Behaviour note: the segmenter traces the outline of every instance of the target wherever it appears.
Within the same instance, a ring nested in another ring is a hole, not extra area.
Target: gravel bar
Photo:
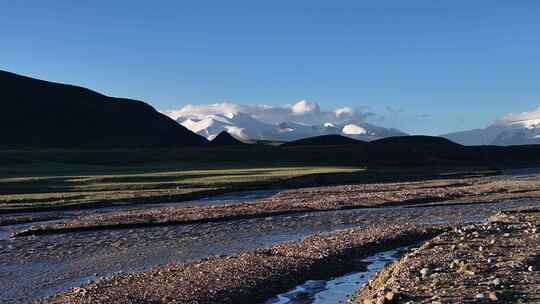
[[[489,177],[483,178],[436,180],[417,182],[387,183],[325,187],[305,188],[285,191],[269,198],[259,200],[255,202],[197,207],[177,208],[152,208],[133,211],[113,212],[96,215],[84,216],[61,223],[34,226],[29,229],[15,233],[13,237],[22,236],[84,231],[120,229],[185,224],[206,223],[258,218],[281,215],[374,207],[405,206],[452,204],[490,203],[513,199],[532,199],[540,198],[540,179],[504,180]]]
[[[254,303],[261,302],[289,289],[309,279],[325,278],[349,272],[357,258],[365,257],[379,252],[412,244],[431,238],[449,229],[449,225],[386,225],[384,226],[373,226],[363,229],[342,230],[331,234],[312,236],[300,241],[293,241],[263,249],[231,256],[218,256],[195,262],[182,264],[173,264],[154,268],[149,271],[122,275],[96,282],[50,298],[38,301],[37,303],[185,303]]]
[[[540,209],[529,209],[526,210],[503,211],[492,217],[487,224],[468,225],[440,235],[427,242],[420,248],[387,267],[358,292],[353,304],[398,303],[540,303],[540,235],[538,229],[540,222]]]

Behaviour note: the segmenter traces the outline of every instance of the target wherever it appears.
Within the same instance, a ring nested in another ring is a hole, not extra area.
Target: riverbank
[[[421,248],[407,255],[378,274],[370,283],[360,290],[353,304],[386,303],[423,303],[427,301],[434,303],[540,303],[540,231],[536,230],[540,223],[540,209],[526,209],[501,212],[490,218],[487,224],[468,225],[440,235],[424,244]]]
[[[427,239],[447,229],[447,226],[432,226],[393,225],[393,226],[374,226],[364,229],[347,230],[325,235],[309,237],[301,241],[290,242],[264,249],[228,257],[214,257],[198,262],[161,267],[157,267],[147,272],[122,275],[75,289],[71,292],[59,295],[37,303],[135,303],[201,303],[254,303],[263,301],[308,279],[343,274],[351,267],[350,262],[355,258],[364,257],[381,251],[413,244],[423,239]]]
[[[397,223],[424,224],[434,224],[447,223],[456,224],[484,222],[487,218],[502,210],[508,210],[525,206],[539,206],[535,200],[511,200],[489,204],[464,204],[444,206],[422,207],[393,207],[340,210],[325,212],[313,212],[253,219],[214,223],[140,228],[117,230],[107,230],[0,239],[0,292],[7,303],[27,303],[33,300],[53,295],[95,280],[100,280],[124,273],[147,271],[153,267],[175,263],[190,263],[218,255],[225,255],[229,256],[271,247],[288,241],[298,240],[321,233],[326,234],[343,229],[362,228],[374,225],[393,225]],[[193,204],[213,204],[210,201],[193,202]],[[252,194],[246,194],[244,201],[249,201]],[[241,196],[234,200],[242,200]]]
[[[177,202],[233,192],[276,188],[280,188],[289,183],[292,188],[295,184],[310,183],[331,183],[335,179],[350,179],[361,178],[362,168],[354,167],[311,166],[297,167],[250,167],[230,168],[224,165],[211,169],[186,169],[180,164],[170,164],[170,168],[161,165],[139,168],[135,174],[131,168],[106,167],[103,172],[86,172],[76,167],[67,172],[57,173],[55,165],[50,165],[50,171],[45,171],[10,173],[0,178],[0,214],[62,210],[77,210],[85,208],[105,208],[117,205],[130,205],[163,202]]]
[[[540,198],[540,178],[523,179],[476,177],[457,179],[438,179],[419,182],[382,183],[305,188],[283,191],[271,197],[253,202],[230,205],[198,206],[182,208],[150,208],[139,210],[114,212],[85,216],[59,223],[40,225],[15,233],[14,236],[42,235],[59,233],[148,227],[187,224],[210,223],[261,218],[276,216],[368,208],[397,206],[402,207],[432,207],[444,205],[477,204],[488,204],[511,200]]]

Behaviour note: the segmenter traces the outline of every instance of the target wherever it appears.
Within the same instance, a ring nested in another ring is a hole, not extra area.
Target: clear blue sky
[[[316,1],[312,0],[278,1],[7,1],[0,1],[0,69],[56,81],[82,85],[106,94],[145,100],[160,110],[175,109],[187,104],[207,104],[225,100],[237,103],[281,105],[303,99],[319,102],[326,109],[344,106],[361,107],[388,117],[385,124],[399,127],[413,133],[435,134],[484,126],[507,112],[527,111],[540,106],[540,0],[413,1]],[[388,108],[405,111],[392,115]]]

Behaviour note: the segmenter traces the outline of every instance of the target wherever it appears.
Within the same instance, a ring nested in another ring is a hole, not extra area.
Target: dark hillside
[[[0,71],[0,97],[3,114],[0,124],[2,132],[1,147],[68,147],[137,147],[160,146],[198,146],[206,144],[206,139],[193,133],[166,116],[158,112],[151,106],[141,101],[109,97],[81,87],[44,81]]]
[[[283,147],[292,146],[308,146],[341,145],[345,145],[365,143],[365,142],[357,140],[347,137],[339,135],[322,135],[308,138],[304,138],[299,140],[288,142],[282,145]]]
[[[460,145],[449,140],[445,138],[432,136],[416,135],[407,136],[391,137],[384,138],[373,141],[370,143],[379,144],[403,144],[410,145],[414,144],[427,145],[443,145],[456,146],[460,146]]]
[[[244,145],[244,143],[234,137],[227,132],[223,131],[217,135],[210,143],[211,146],[239,146]]]

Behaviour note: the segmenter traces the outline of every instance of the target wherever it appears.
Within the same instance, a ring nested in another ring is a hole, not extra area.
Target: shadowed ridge
[[[310,146],[339,145],[343,145],[360,144],[365,142],[347,137],[339,135],[321,135],[323,136],[318,136],[306,138],[294,141],[288,142],[281,146]]]
[[[225,131],[221,131],[213,140],[210,141],[210,145],[215,146],[238,146],[245,145],[245,143],[244,143]]]
[[[372,143],[377,144],[401,144],[408,145],[412,144],[433,145],[441,145],[462,146],[445,138],[441,137],[432,136],[416,135],[412,135],[410,136],[406,136],[392,137],[384,138],[372,141]]]
[[[161,146],[201,146],[207,143],[206,139],[193,133],[166,116],[158,112],[151,106],[141,101],[119,98],[109,97],[85,88],[40,80],[3,71],[0,71],[0,95],[4,115],[0,121],[0,128],[3,132],[1,147],[30,147],[35,148],[62,147],[66,148],[83,147],[138,147]]]

